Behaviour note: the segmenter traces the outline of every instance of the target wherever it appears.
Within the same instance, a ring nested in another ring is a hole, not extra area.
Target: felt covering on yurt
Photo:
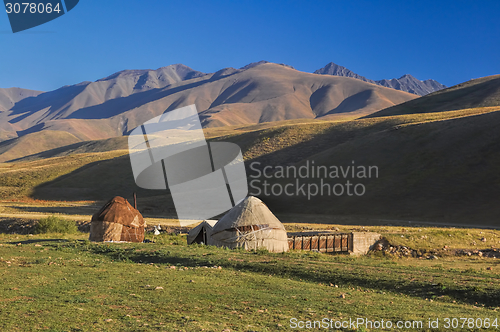
[[[89,241],[115,241],[140,242],[144,242],[144,234],[145,222],[139,211],[132,207],[128,201],[122,197],[116,196],[110,200],[96,213],[92,216]]]
[[[248,250],[261,248],[265,248],[271,252],[279,252],[288,251],[289,247],[287,237],[287,233],[283,225],[277,218],[261,200],[250,195],[234,207],[216,223],[212,230],[212,245],[231,248],[242,247]]]
[[[211,245],[211,235],[213,227],[217,222],[217,220],[205,220],[198,225],[190,230],[187,236],[187,244],[198,243],[202,243],[206,245]]]

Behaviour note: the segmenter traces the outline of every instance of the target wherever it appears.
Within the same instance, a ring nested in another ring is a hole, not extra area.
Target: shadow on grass
[[[226,254],[222,252],[207,252],[203,255],[186,252],[176,249],[168,250],[164,249],[143,251],[136,248],[118,248],[114,246],[89,244],[85,241],[79,241],[75,247],[116,260],[134,263],[151,264],[179,265],[189,267],[212,266],[216,265],[224,268],[257,273],[265,275],[275,275],[281,277],[328,285],[329,283],[350,287],[367,289],[381,293],[387,292],[404,294],[408,296],[432,299],[441,297],[443,301],[451,302],[455,301],[472,305],[482,305],[490,307],[500,307],[500,288],[494,286],[499,282],[494,282],[492,286],[485,284],[491,280],[475,280],[468,275],[456,274],[451,275],[447,272],[441,272],[440,276],[423,273],[416,269],[401,271],[398,267],[378,266],[364,266],[350,263],[348,257],[338,261],[325,261],[317,260],[305,261],[301,259],[294,259],[293,254],[273,254],[256,252],[254,257],[246,252],[241,253],[237,250],[230,251]],[[252,259],[253,257],[266,259],[260,261]],[[441,282],[437,281],[440,277],[444,278]]]
[[[10,207],[15,209],[22,213],[35,213],[54,214],[77,215],[91,215],[98,211],[101,207],[97,204],[86,206],[39,206],[17,205],[11,205]]]
[[[59,243],[66,243],[70,241],[71,240],[63,239],[57,239],[51,238],[53,239],[35,239],[31,240],[19,241],[7,242],[10,244],[16,245],[17,244],[25,245],[29,244],[38,243],[49,243],[53,244],[54,242]]]

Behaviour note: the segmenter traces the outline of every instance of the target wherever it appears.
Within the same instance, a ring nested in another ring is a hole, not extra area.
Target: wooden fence
[[[335,234],[328,234],[306,235],[295,235],[289,236],[288,241],[290,250],[316,250],[320,252],[347,252],[352,251],[352,247],[353,233],[337,233]]]

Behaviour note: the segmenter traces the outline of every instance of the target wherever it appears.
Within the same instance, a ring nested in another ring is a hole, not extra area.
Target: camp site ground
[[[4,318],[0,324],[2,330],[18,331],[44,329],[53,330],[111,331],[120,330],[143,331],[157,330],[172,331],[268,331],[289,330],[292,317],[303,321],[327,318],[335,320],[363,317],[373,320],[439,320],[442,331],[447,317],[471,317],[492,324],[498,316],[500,291],[498,258],[487,255],[500,245],[500,231],[489,229],[478,229],[431,227],[427,224],[368,226],[361,220],[343,221],[343,225],[321,223],[320,216],[300,216],[300,220],[285,219],[293,216],[279,216],[289,232],[332,230],[346,233],[368,231],[379,233],[390,243],[385,250],[359,256],[325,254],[309,251],[293,251],[275,254],[264,251],[229,250],[212,246],[186,244],[186,235],[169,234],[163,230],[158,237],[147,231],[146,238],[150,243],[93,243],[88,241],[88,233],[60,234],[23,234],[21,225],[30,225],[29,221],[52,215],[71,220],[88,222],[92,213],[99,209],[102,203],[85,202],[68,204],[51,202],[11,202],[2,202],[2,225],[9,223],[18,234],[2,230],[0,237],[0,263],[2,267],[1,310]],[[162,229],[175,228],[175,220],[145,217],[150,226],[160,224]],[[403,248],[414,250],[418,256],[406,255]]]

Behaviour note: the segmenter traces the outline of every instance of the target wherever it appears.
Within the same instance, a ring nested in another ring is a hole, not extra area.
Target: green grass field
[[[427,322],[429,318],[441,320],[441,330],[445,330],[443,321],[445,317],[499,318],[500,294],[500,267],[497,260],[489,258],[444,256],[434,260],[375,255],[360,257],[302,252],[271,254],[265,251],[249,252],[196,245],[187,247],[184,236],[171,235],[147,236],[155,243],[127,244],[99,244],[86,241],[88,234],[66,235],[53,233],[37,235],[0,234],[0,270],[2,282],[0,290],[1,331],[269,331],[290,330],[290,320],[296,318],[303,321],[328,319],[339,320],[365,318],[372,320],[406,320]],[[395,240],[403,229],[385,229]],[[435,229],[417,230],[421,234],[437,237]],[[428,330],[425,326],[410,331]],[[462,231],[449,229],[451,234]],[[361,327],[358,331],[372,331]]]

